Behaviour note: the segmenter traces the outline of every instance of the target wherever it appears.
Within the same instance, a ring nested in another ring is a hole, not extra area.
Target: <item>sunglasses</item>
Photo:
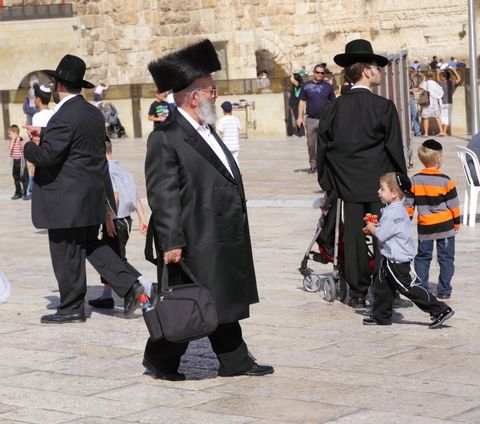
[[[325,74],[325,72],[323,71],[314,71],[315,74]]]
[[[218,92],[216,88],[208,89],[206,89],[196,88],[195,91],[202,91],[210,93],[211,96],[216,97],[218,96]]]

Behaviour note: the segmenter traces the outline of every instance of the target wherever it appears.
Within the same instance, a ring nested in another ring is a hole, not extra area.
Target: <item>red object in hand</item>
[[[370,213],[367,213],[364,218],[364,221],[365,223],[370,222],[376,224],[378,223],[378,216]]]

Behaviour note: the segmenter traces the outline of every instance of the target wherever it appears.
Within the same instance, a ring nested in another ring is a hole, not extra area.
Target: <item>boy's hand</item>
[[[148,230],[148,223],[144,221],[141,221],[139,225],[139,230],[142,235],[146,235]]]
[[[372,222],[367,222],[365,227],[362,230],[364,234],[373,236],[374,235],[375,235],[376,228],[376,224],[375,224]]]

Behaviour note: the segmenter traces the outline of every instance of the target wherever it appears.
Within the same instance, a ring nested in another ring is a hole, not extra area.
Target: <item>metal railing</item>
[[[73,17],[73,5],[69,3],[67,4],[32,5],[20,6],[6,6],[0,7],[0,21],[32,20],[37,19],[67,18]]]

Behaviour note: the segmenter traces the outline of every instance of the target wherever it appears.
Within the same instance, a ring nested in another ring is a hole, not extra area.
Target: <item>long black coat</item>
[[[32,142],[25,144],[24,157],[36,166],[34,178],[32,201],[32,218],[34,227],[52,229],[79,227],[97,225],[105,221],[106,196],[112,201],[113,193],[108,171],[105,149],[105,126],[103,117],[100,111],[81,96],[77,95],[65,102],[51,118],[46,128],[42,132],[41,141],[38,146]]]
[[[400,172],[407,173],[399,119],[394,103],[390,100],[372,93],[367,89],[360,88],[351,90],[325,106],[322,110],[319,122],[317,160],[319,183],[325,191],[335,190],[343,200],[358,203],[378,201],[379,177],[388,172]]]
[[[249,305],[258,302],[258,298],[243,185],[239,170],[233,157],[212,128],[211,130],[226,154],[235,179],[231,175],[211,148],[184,117],[177,111],[172,114],[170,123],[149,135],[145,168],[148,201],[152,212],[150,224],[154,226],[159,246],[158,256],[163,258],[163,252],[182,247],[185,262],[200,282],[208,287],[215,302],[220,323],[234,322],[249,316]]]

